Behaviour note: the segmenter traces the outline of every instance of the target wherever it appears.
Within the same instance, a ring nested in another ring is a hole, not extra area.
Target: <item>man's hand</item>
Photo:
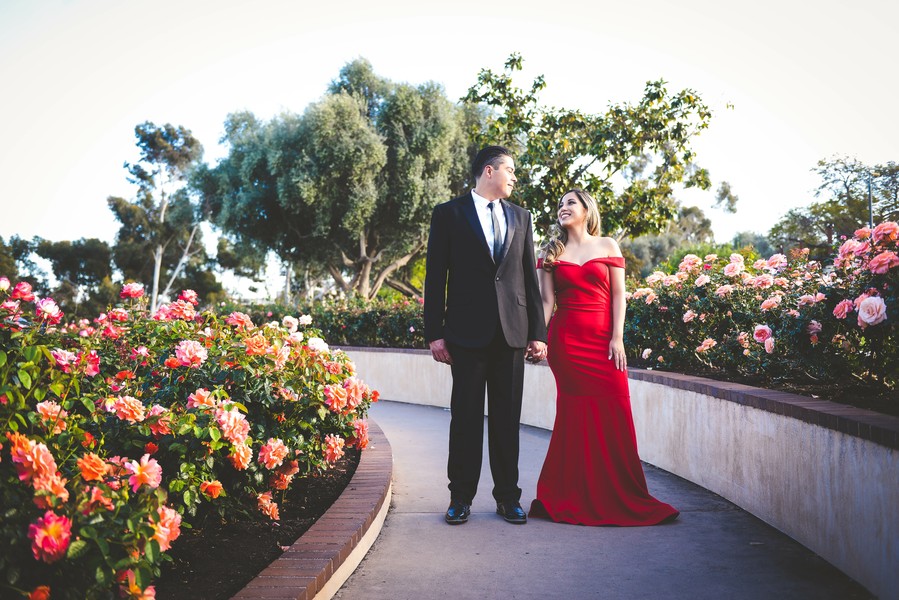
[[[545,359],[547,354],[547,348],[545,343],[541,341],[530,341],[527,347],[525,355],[527,360],[534,363],[537,363]]]
[[[430,350],[435,361],[436,361],[451,365],[452,363],[452,358],[448,350],[444,339],[438,339],[429,343]]]

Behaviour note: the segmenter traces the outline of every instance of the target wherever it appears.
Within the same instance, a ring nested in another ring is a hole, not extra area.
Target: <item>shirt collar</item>
[[[490,201],[483,197],[478,194],[472,190],[471,194],[475,204],[476,208],[482,209],[486,209]],[[501,201],[497,199],[495,202],[499,203]]]

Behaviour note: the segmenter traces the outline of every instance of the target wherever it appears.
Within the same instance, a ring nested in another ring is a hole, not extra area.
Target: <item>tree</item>
[[[74,241],[61,241],[57,242],[35,239],[35,253],[50,262],[57,285],[52,292],[54,298],[69,316],[95,316],[115,301],[115,290],[112,282],[111,247],[105,242],[96,238],[82,239]]]
[[[731,245],[738,250],[747,248],[751,248],[755,253],[762,257],[767,258],[774,254],[776,251],[769,241],[764,235],[753,232],[743,231],[745,232],[738,232],[731,241]]]
[[[670,222],[662,233],[654,234],[647,234],[633,238],[622,240],[621,249],[626,253],[628,274],[644,277],[675,253],[683,249],[711,245],[714,241],[714,234],[711,227],[711,222],[699,207],[679,207],[677,219]]]
[[[868,225],[870,219],[876,223],[899,218],[899,166],[894,162],[878,165],[868,166],[854,158],[837,156],[827,160],[820,160],[812,170],[820,177],[821,183],[815,191],[815,196],[823,199],[812,203],[805,207],[790,209],[769,231],[769,239],[780,249],[788,249],[794,247],[808,247],[813,258],[823,259],[829,257],[833,246],[841,236],[850,236],[859,228]],[[871,195],[873,214],[869,210],[869,181],[871,186]]]
[[[696,165],[691,147],[692,138],[708,126],[712,114],[695,91],[687,89],[671,95],[662,81],[648,82],[641,100],[635,104],[614,104],[603,114],[588,114],[569,109],[544,108],[538,104],[538,93],[546,86],[543,77],[537,77],[527,92],[513,85],[512,74],[522,68],[522,56],[513,53],[508,59],[503,73],[498,74],[486,69],[480,72],[477,83],[469,89],[465,103],[486,105],[494,110],[484,125],[476,125],[470,132],[480,145],[494,143],[510,146],[516,153],[517,174],[520,183],[515,198],[535,215],[536,226],[543,231],[554,221],[557,201],[566,190],[576,187],[585,189],[597,199],[603,218],[603,231],[618,238],[662,231],[668,222],[677,215],[678,206],[674,198],[675,186],[710,188],[708,171]]]
[[[0,276],[6,277],[11,281],[15,281],[18,276],[18,270],[15,257],[11,246],[6,244],[0,235]]]
[[[225,127],[230,154],[215,167],[206,171],[195,188],[202,189],[215,223],[235,244],[274,250],[282,260],[308,276],[326,272],[341,289],[370,299],[402,267],[423,251],[431,209],[462,187],[467,158],[461,111],[447,99],[442,88],[432,82],[420,85],[396,84],[377,76],[368,62],[361,59],[345,65],[325,96],[298,116],[287,112],[264,124],[247,112],[230,115]]]
[[[149,279],[151,290],[150,298],[151,310],[155,310],[160,296],[168,294],[177,279],[182,276],[191,258],[202,253],[199,227],[201,218],[183,186],[190,172],[202,157],[202,145],[185,127],[168,125],[159,126],[147,121],[134,128],[141,159],[133,164],[126,163],[130,181],[138,186],[137,198],[131,202],[118,198],[109,197],[108,204],[122,224],[114,250],[115,262],[127,277],[147,282],[146,272],[148,263],[153,268]],[[164,290],[159,288],[164,269],[169,278]]]

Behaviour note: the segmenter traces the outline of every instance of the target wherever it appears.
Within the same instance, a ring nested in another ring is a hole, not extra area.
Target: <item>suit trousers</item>
[[[489,345],[482,348],[468,348],[448,343],[448,349],[452,357],[452,386],[448,469],[449,487],[452,500],[470,505],[477,491],[482,462],[484,427],[484,398],[487,391],[489,461],[494,483],[493,496],[498,501],[520,501],[521,490],[518,486],[519,433],[524,373],[524,349],[508,347],[501,330],[497,327],[497,333]]]

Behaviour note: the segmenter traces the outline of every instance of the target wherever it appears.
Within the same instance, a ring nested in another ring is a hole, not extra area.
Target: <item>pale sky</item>
[[[785,210],[811,202],[817,179],[809,172],[818,159],[841,153],[872,163],[899,159],[899,121],[896,117],[899,4],[893,0],[819,1],[646,0],[639,2],[519,0],[515,2],[350,1],[313,2],[287,1],[0,0],[0,107],[5,118],[0,155],[0,236],[39,236],[53,240],[95,237],[112,242],[118,227],[106,205],[107,195],[134,196],[122,163],[137,158],[133,127],[146,120],[185,126],[203,143],[208,162],[225,154],[218,144],[226,114],[246,108],[265,120],[282,111],[300,112],[320,96],[345,63],[359,56],[370,60],[376,72],[395,81],[443,83],[450,99],[462,97],[482,67],[499,71],[510,52],[522,52],[526,69],[517,82],[524,88],[538,74],[546,75],[545,104],[599,112],[611,102],[639,101],[646,80],[666,78],[670,90],[694,88],[715,111],[710,127],[697,141],[698,162],[709,169],[715,185],[727,179],[741,199],[735,216],[711,209],[714,192],[679,194],[685,204],[701,206],[711,218],[718,242],[746,229],[764,234]]]

